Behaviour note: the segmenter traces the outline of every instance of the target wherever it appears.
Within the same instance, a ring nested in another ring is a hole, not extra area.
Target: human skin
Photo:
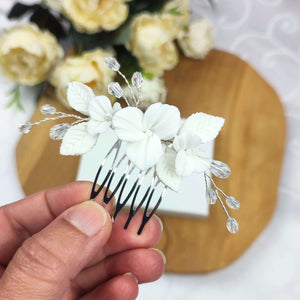
[[[0,207],[0,299],[16,300],[20,299],[67,300],[75,299],[90,300],[94,299],[109,300],[127,300],[136,299],[138,292],[138,284],[156,280],[163,274],[165,259],[162,253],[152,248],[160,241],[162,226],[160,220],[156,217],[151,218],[141,235],[136,234],[141,223],[142,213],[137,214],[127,230],[122,229],[127,217],[127,213],[121,213],[112,225],[111,218],[113,204],[103,205],[103,193],[100,193],[94,201],[89,200],[91,188],[91,182],[74,182],[67,185],[43,191],[11,204]]]

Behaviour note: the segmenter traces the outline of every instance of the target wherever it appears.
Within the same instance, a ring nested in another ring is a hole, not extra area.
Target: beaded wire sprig
[[[227,217],[227,229],[232,233],[237,233],[239,225],[236,220],[229,215],[225,205],[232,209],[238,209],[241,205],[236,198],[226,195],[216,184],[210,174],[220,178],[228,178],[232,172],[226,163],[208,158],[204,153],[204,148],[206,143],[215,139],[224,124],[224,119],[203,113],[197,113],[182,121],[177,107],[168,104],[156,103],[149,106],[144,113],[138,107],[143,79],[141,72],[135,72],[131,79],[132,87],[120,69],[120,65],[116,59],[108,56],[105,60],[106,66],[115,71],[123,78],[131,93],[131,100],[126,97],[122,88],[118,82],[113,82],[108,85],[108,93],[119,99],[123,98],[128,106],[123,109],[117,101],[112,107],[110,100],[105,96],[96,96],[88,86],[78,82],[69,83],[67,95],[70,106],[87,117],[59,112],[52,106],[48,104],[41,106],[41,112],[46,116],[53,116],[34,123],[27,122],[18,128],[23,135],[29,133],[34,126],[47,122],[70,117],[76,120],[70,124],[63,123],[53,126],[50,131],[50,137],[55,140],[62,140],[60,151],[61,155],[81,155],[90,151],[104,132],[111,130],[116,136],[116,141],[107,154],[100,165],[93,184],[91,199],[94,199],[105,188],[104,203],[109,203],[115,196],[116,200],[114,219],[128,202],[130,206],[129,215],[124,227],[126,230],[135,214],[144,207],[143,219],[137,234],[142,232],[145,225],[157,210],[168,188],[178,192],[183,175],[187,176],[193,173],[202,173],[204,177],[208,203],[212,205],[219,201]],[[150,203],[155,207],[150,210]],[[225,197],[225,204],[221,198]]]

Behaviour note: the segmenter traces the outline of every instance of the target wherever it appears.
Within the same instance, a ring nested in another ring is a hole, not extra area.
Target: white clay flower
[[[83,122],[73,126],[67,131],[63,139],[60,151],[62,155],[81,155],[91,150],[96,143],[99,135],[103,133],[112,126],[112,121],[113,115],[122,108],[119,103],[115,103],[113,108],[110,101],[106,96],[96,96],[91,88],[79,82],[73,82],[69,84],[67,95],[70,106],[79,112],[90,117],[85,120],[88,122]]]
[[[175,165],[177,175],[182,176],[187,176],[195,172],[204,172],[210,167],[211,159],[207,157],[202,146],[206,143],[216,138],[224,123],[224,118],[212,116],[204,113],[197,113],[190,116],[183,124],[179,131],[179,135],[174,138],[173,146],[177,153]]]
[[[145,170],[154,166],[160,159],[163,153],[163,149],[162,140],[170,140],[176,135],[180,125],[180,113],[177,107],[165,104],[155,103],[146,110],[145,114],[139,109],[135,107],[128,107],[121,110],[116,113],[113,118],[113,127],[118,138],[126,142],[127,142],[126,153],[129,159],[141,170]]]
[[[87,127],[89,133],[94,136],[98,134],[104,133],[106,130],[112,126],[112,118],[115,113],[120,110],[121,110],[121,105],[117,102],[116,101],[112,108],[111,101],[105,96],[96,96],[91,102],[89,106],[89,114],[91,118],[92,119],[88,122]]]
[[[186,132],[174,138],[173,145],[177,153],[175,164],[176,174],[180,176],[186,176],[190,175],[195,172],[198,173],[206,171],[210,167],[211,159],[205,156],[205,151],[200,147],[204,145],[201,139],[197,134]]]

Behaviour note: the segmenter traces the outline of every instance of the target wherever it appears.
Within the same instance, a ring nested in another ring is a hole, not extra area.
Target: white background
[[[206,275],[186,275],[166,274],[157,282],[141,286],[139,299],[147,300],[216,299],[273,299],[300,299],[300,201],[299,197],[300,191],[300,133],[300,1],[294,0],[215,0],[215,11],[211,11],[203,0],[192,0],[193,19],[206,14],[215,24],[217,29],[216,48],[233,53],[248,61],[275,89],[284,105],[288,127],[285,158],[279,190],[278,205],[274,216],[269,225],[245,254],[230,266],[222,270]],[[19,137],[16,131],[16,126],[27,120],[34,110],[31,92],[25,89],[23,103],[26,109],[25,113],[3,109],[7,100],[5,93],[13,86],[0,77],[0,172],[1,204],[14,201],[22,197],[23,193],[19,184],[16,171],[14,150]],[[8,25],[4,14],[14,1],[11,0],[0,0],[0,29]]]

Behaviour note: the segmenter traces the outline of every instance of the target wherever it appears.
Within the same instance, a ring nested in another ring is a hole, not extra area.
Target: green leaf
[[[117,59],[119,62],[121,66],[121,70],[120,70],[127,78],[131,78],[132,74],[136,71],[142,71],[142,69],[139,64],[137,58],[131,54],[131,52],[126,49],[125,46],[116,46],[114,47],[117,55]]]
[[[129,3],[130,14],[135,14],[140,13],[144,11],[153,12],[151,13],[160,11],[167,2],[168,0],[134,0]]]
[[[34,11],[39,5],[36,4],[32,5],[28,5],[20,3],[16,3],[11,9],[9,13],[8,14],[8,18],[11,19],[19,18],[26,14],[27,13],[31,11]]]
[[[71,26],[70,30],[70,34],[72,37],[74,46],[77,53],[81,53],[83,51],[94,50],[92,49],[99,48],[106,48],[113,45],[113,39],[112,32],[107,32],[103,31],[98,33],[92,34],[82,33],[78,31],[72,26]]]
[[[144,72],[143,70],[142,74],[145,79],[152,79],[156,76],[154,74],[149,72]]]
[[[167,13],[178,16],[182,16],[184,14],[180,11],[180,7],[176,7],[169,9],[167,12]]]
[[[41,6],[37,6],[34,12],[30,18],[30,21],[38,25],[38,27],[42,29],[46,29],[56,36],[57,40],[65,37],[66,35],[64,28],[58,19],[51,13],[49,9]]]
[[[12,99],[6,104],[6,108],[9,108],[13,106],[14,105],[16,105],[19,109],[24,111],[24,108],[20,101],[20,86],[18,85],[15,87],[10,91],[9,90],[8,97],[9,95]]]

